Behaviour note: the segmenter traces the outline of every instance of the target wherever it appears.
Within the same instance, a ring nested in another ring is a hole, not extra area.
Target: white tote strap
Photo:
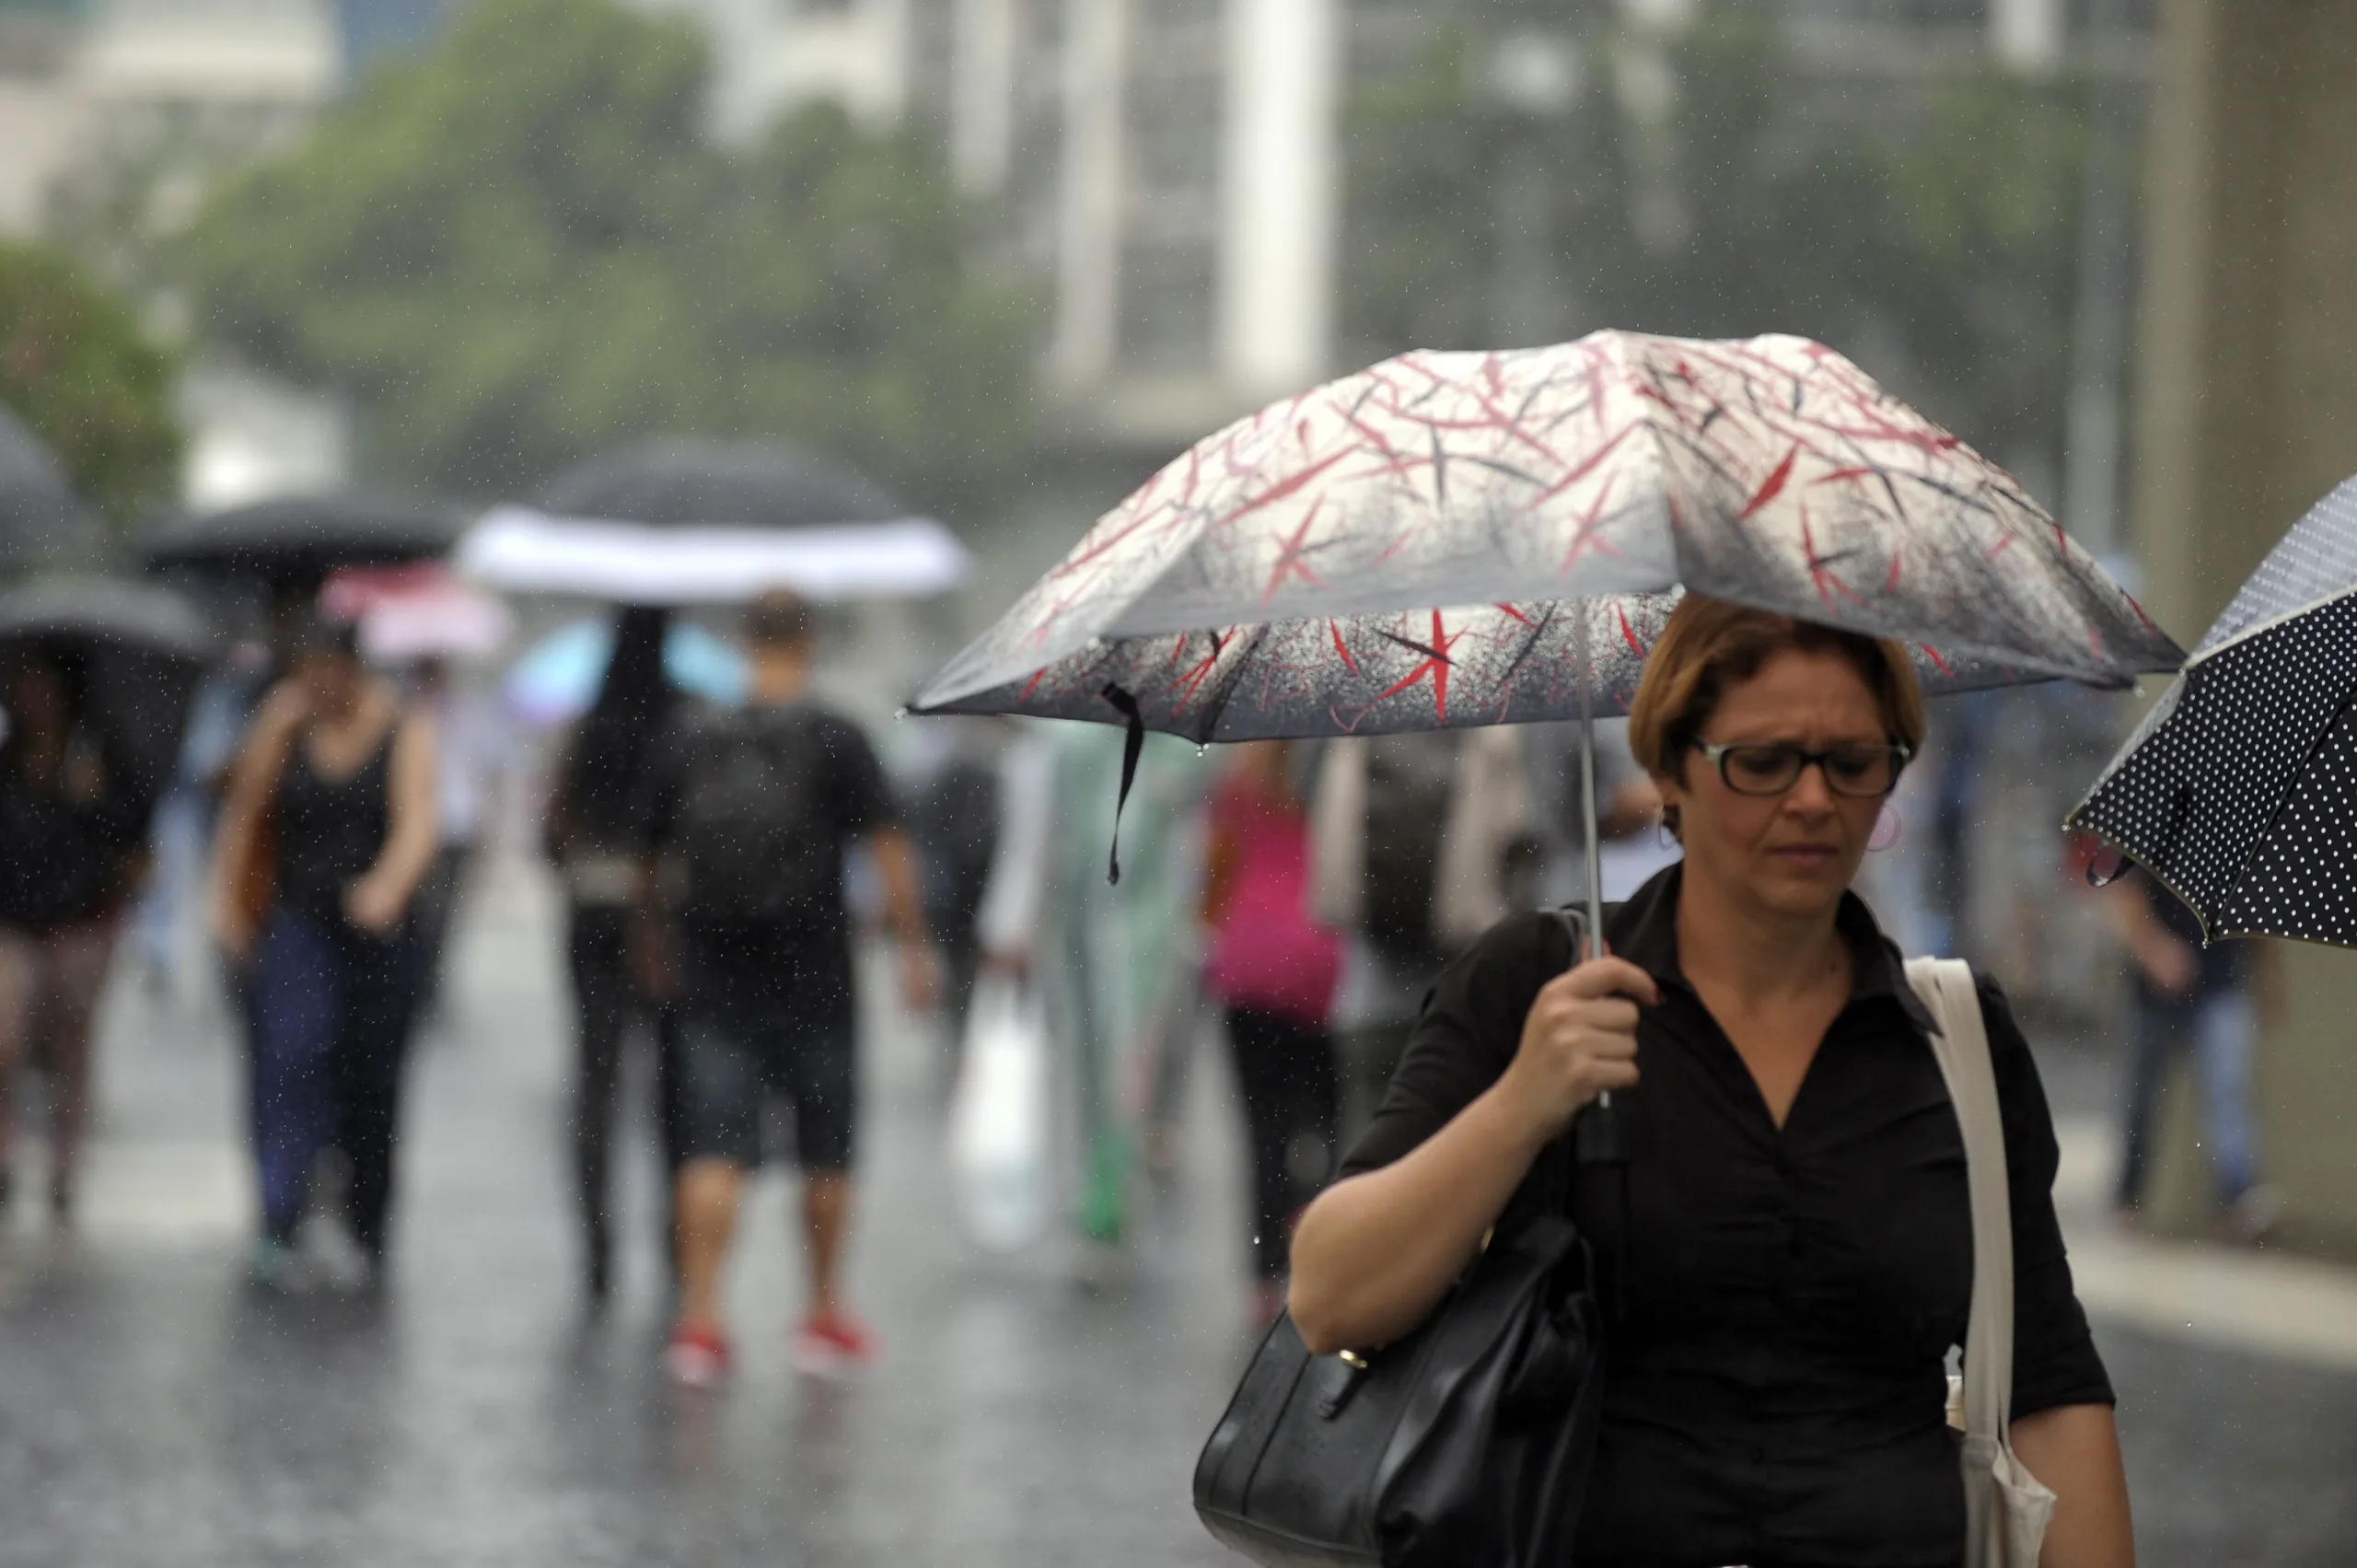
[[[1975,1266],[1964,1365],[1965,1423],[1967,1435],[1991,1447],[2003,1446],[2009,1427],[2014,1334],[2013,1242],[2005,1144],[1985,1026],[1970,967],[1963,961],[1915,958],[1905,964],[1908,981],[1926,1005],[1937,1026],[1931,1041],[1961,1129],[1967,1156]]]

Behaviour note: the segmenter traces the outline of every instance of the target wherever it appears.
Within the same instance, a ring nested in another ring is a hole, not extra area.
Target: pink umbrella
[[[514,631],[513,615],[501,600],[463,582],[440,563],[427,563],[403,566],[341,569],[331,575],[320,594],[320,610],[332,618],[359,623],[363,654],[377,663],[399,664],[429,657],[489,656],[503,646]]]

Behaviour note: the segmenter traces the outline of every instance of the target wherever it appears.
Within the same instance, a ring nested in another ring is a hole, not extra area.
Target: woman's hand
[[[398,875],[389,875],[381,867],[354,881],[346,889],[343,900],[345,915],[354,926],[376,937],[390,935],[402,919],[408,900],[408,890]]]
[[[1640,1003],[1658,1003],[1658,990],[1650,975],[1629,961],[1608,956],[1585,962],[1550,981],[1539,993],[1527,1014],[1516,1055],[1498,1085],[1499,1098],[1528,1118],[1538,1139],[1551,1138],[1603,1092],[1634,1086],[1639,1080],[1636,1035]]]
[[[257,935],[255,926],[239,898],[215,897],[211,912],[211,934],[218,948],[233,965],[241,968],[250,963],[252,958]]]

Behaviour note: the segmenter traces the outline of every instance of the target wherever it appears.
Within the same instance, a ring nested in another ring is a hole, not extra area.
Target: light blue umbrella
[[[510,668],[503,686],[509,707],[528,722],[549,726],[568,721],[586,710],[595,698],[613,653],[613,630],[609,622],[586,619],[566,624],[540,640]],[[748,679],[744,657],[726,641],[692,622],[673,621],[665,637],[665,667],[673,684],[691,695],[733,706],[745,699]]]

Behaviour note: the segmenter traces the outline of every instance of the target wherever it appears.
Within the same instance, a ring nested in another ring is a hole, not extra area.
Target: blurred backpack
[[[1379,954],[1409,967],[1435,968],[1513,909],[1532,907],[1539,850],[1521,738],[1507,727],[1345,739],[1329,743],[1321,758],[1312,807],[1314,906],[1322,923],[1359,933]]]
[[[1366,749],[1360,931],[1378,949],[1405,959],[1426,961],[1441,957],[1435,917],[1436,882],[1457,772],[1457,736],[1443,733],[1378,737]]]
[[[822,798],[824,758],[812,714],[791,707],[714,711],[699,718],[687,733],[680,796],[668,847],[682,879],[679,914],[686,923],[709,928],[816,923],[839,895],[839,872]]]

